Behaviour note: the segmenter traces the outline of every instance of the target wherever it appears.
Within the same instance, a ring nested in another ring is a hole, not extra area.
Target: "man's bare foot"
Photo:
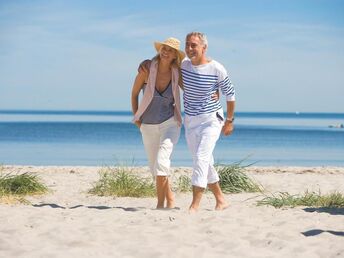
[[[215,210],[219,211],[224,210],[229,207],[229,203],[226,202],[226,201],[222,201],[224,202],[217,203],[215,207]]]
[[[198,207],[196,207],[193,205],[192,204],[189,208],[189,214],[193,214],[198,212]]]
[[[163,205],[157,205],[156,208],[157,210],[161,210],[165,208],[164,207]]]

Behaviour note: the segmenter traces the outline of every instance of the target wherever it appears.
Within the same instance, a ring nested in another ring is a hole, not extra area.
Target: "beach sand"
[[[188,215],[188,209],[191,199],[192,193],[176,193],[176,204],[179,209],[167,210],[155,210],[156,198],[134,198],[100,197],[86,193],[99,178],[99,167],[49,167],[27,166],[3,166],[3,173],[16,173],[35,172],[51,191],[47,194],[42,196],[26,197],[32,204],[8,204],[0,203],[0,257],[149,257],[305,257],[344,257],[344,209],[322,209],[301,207],[276,209],[270,206],[257,206],[256,202],[264,197],[261,193],[227,194],[226,198],[231,206],[223,211],[214,211],[215,200],[210,192],[204,195],[199,213]],[[248,167],[245,173],[264,186],[266,193],[288,192],[292,194],[303,194],[306,190],[320,192],[324,194],[336,191],[344,193],[344,167]],[[182,174],[190,174],[190,168],[174,168],[175,176]],[[137,168],[142,173],[148,173],[147,168]]]

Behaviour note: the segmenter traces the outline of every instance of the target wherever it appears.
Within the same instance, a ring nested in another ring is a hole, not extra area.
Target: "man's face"
[[[205,47],[197,36],[190,36],[186,39],[185,50],[186,54],[193,64],[199,64],[204,56],[206,47]]]

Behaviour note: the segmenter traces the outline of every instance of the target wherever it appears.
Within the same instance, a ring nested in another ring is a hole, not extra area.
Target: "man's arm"
[[[229,135],[233,132],[234,128],[234,117],[235,101],[227,101],[227,116],[225,120],[224,127],[223,125],[222,131],[225,136]]]

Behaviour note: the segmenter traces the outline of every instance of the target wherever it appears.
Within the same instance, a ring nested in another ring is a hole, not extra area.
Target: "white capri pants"
[[[179,139],[181,129],[177,122],[173,117],[159,124],[141,124],[140,130],[142,135],[143,142],[147,156],[151,173],[152,173],[153,177],[160,176],[168,176],[170,172],[171,161],[171,157],[174,146],[176,145]]]
[[[215,183],[219,181],[219,177],[214,167],[213,151],[222,129],[224,123],[223,120],[224,117],[222,109],[215,112],[207,114],[203,114],[195,116],[185,116],[185,134],[188,147],[192,155],[193,161],[192,185],[204,188],[209,184]]]

